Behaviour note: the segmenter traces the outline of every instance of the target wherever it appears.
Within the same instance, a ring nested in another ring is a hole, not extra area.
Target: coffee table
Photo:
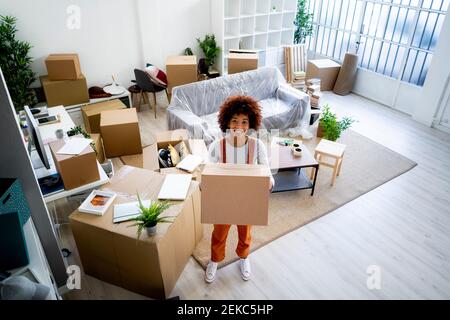
[[[319,166],[319,163],[311,154],[305,145],[301,145],[302,153],[301,157],[294,156],[292,152],[292,147],[288,146],[271,145],[269,157],[270,167],[273,173],[275,184],[272,192],[279,192],[306,189],[311,189],[311,197],[314,193]],[[312,166],[314,173],[313,179],[309,178],[304,169]]]

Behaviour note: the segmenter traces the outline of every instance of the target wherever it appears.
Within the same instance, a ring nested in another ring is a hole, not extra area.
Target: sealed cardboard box
[[[49,79],[53,81],[56,80],[74,80],[78,79],[82,76],[81,71],[78,54],[72,53],[71,54],[51,54],[46,58],[45,62]]]
[[[90,134],[95,146],[95,150],[97,159],[99,162],[99,163],[103,163],[105,162],[105,158],[104,153],[102,140],[100,134]]]
[[[90,145],[83,150],[80,154],[74,155],[58,154],[59,149],[64,146],[64,141],[57,140],[49,144],[52,155],[56,168],[62,179],[64,184],[64,188],[67,190],[73,189],[86,184],[96,181],[100,179],[99,171],[95,152]]]
[[[202,237],[203,229],[200,220],[200,193],[198,183],[192,180],[186,200],[173,202],[172,206],[164,212],[163,216],[172,216],[176,217],[173,223],[162,223],[157,225],[157,234],[149,237],[144,230],[139,240],[136,234],[136,227],[130,227],[131,221],[112,224],[114,204],[129,202],[136,196],[137,189],[142,199],[156,199],[164,179],[163,175],[148,170],[124,166],[115,175],[103,188],[116,192],[117,196],[112,206],[107,210],[103,216],[98,216],[82,213],[77,210],[72,213],[69,218],[74,237],[85,273],[89,275],[137,293],[145,295],[153,298],[164,299],[169,296],[188,261],[196,245]]]
[[[138,120],[136,110],[133,108],[129,108],[125,109],[101,111],[100,127],[101,135],[102,136],[105,155],[108,158],[142,153],[142,148]]]
[[[232,74],[251,70],[257,69],[258,65],[258,56],[255,52],[255,54],[243,53],[229,53],[228,56],[228,74]]]
[[[202,172],[201,179],[202,186],[201,199],[202,212],[201,219],[201,223],[216,224],[253,225],[268,225],[268,209],[270,174],[268,166],[258,165],[232,164],[206,164]]]
[[[151,145],[143,148],[142,153],[140,154],[121,156],[120,158],[123,163],[130,166],[141,168],[154,171],[158,171],[159,169],[158,152],[156,143]]]
[[[119,99],[113,99],[115,100],[110,100],[98,103],[86,105],[81,107],[82,114],[85,127],[88,133],[100,133],[100,116],[102,111],[112,110],[116,110],[125,109],[126,105],[122,103]]]
[[[195,82],[197,81],[197,60],[195,55],[190,56],[171,56],[167,57],[166,62],[166,70],[167,74],[168,86],[169,93],[171,93],[173,87]]]
[[[61,105],[66,106],[74,105],[89,102],[89,97],[86,79],[83,75],[79,79],[75,80],[63,80],[53,81],[49,80],[48,76],[41,76],[40,79],[45,95],[47,103],[49,107]]]
[[[317,78],[321,79],[321,85],[320,89],[323,91],[328,91],[333,89],[335,83],[340,70],[340,65],[337,63],[329,59],[320,59],[316,60],[309,60],[307,66],[306,79]]]

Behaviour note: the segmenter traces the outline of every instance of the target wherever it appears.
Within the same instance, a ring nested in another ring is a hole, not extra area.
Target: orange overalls
[[[223,224],[215,224],[211,239],[211,260],[214,262],[221,262],[225,257],[225,251],[227,236],[231,225]],[[239,239],[236,251],[237,254],[240,258],[245,259],[249,253],[251,241],[251,225],[237,225],[238,235]],[[254,138],[248,137],[248,143],[247,164],[251,164],[251,160],[253,157],[256,141]],[[226,163],[226,142],[224,138],[220,142],[222,163]]]

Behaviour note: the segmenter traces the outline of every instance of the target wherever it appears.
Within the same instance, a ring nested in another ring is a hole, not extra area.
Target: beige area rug
[[[310,196],[311,189],[284,192],[271,194],[269,201],[269,226],[253,226],[252,231],[252,246],[251,251],[257,250],[266,244],[332,211],[409,170],[416,166],[415,162],[353,131],[349,130],[344,133],[339,142],[347,145],[340,175],[337,179],[335,185],[330,187],[332,168],[322,166],[319,170],[316,185],[314,196]],[[193,256],[204,269],[210,258],[210,239],[213,225],[204,225],[204,236],[195,249]],[[219,268],[238,260],[235,250],[238,241],[236,227],[232,226],[228,235],[225,260],[220,263]],[[305,142],[309,150],[313,151],[320,139],[313,139]]]

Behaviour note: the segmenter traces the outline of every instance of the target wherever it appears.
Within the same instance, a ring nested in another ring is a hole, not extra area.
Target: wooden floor
[[[359,121],[352,126],[354,130],[419,163],[415,168],[323,217],[295,231],[280,238],[251,254],[252,278],[248,283],[241,280],[237,264],[232,264],[218,270],[216,282],[207,285],[203,280],[204,270],[191,258],[172,293],[182,299],[450,299],[450,135],[438,131],[419,124],[405,115],[355,95],[342,97],[327,92],[322,100],[327,102],[341,115],[350,115]],[[64,295],[68,299],[137,299],[146,298],[84,275],[81,288]],[[140,114],[140,121],[145,123],[144,134],[166,128],[165,111],[162,107],[155,122],[153,113],[145,106]],[[379,270],[380,280],[380,289],[369,289],[367,285],[370,267]],[[72,248],[76,245],[66,225],[62,230],[64,244]],[[74,255],[69,259],[69,263],[80,263],[75,249]],[[168,105],[162,94],[159,98],[160,103]]]

